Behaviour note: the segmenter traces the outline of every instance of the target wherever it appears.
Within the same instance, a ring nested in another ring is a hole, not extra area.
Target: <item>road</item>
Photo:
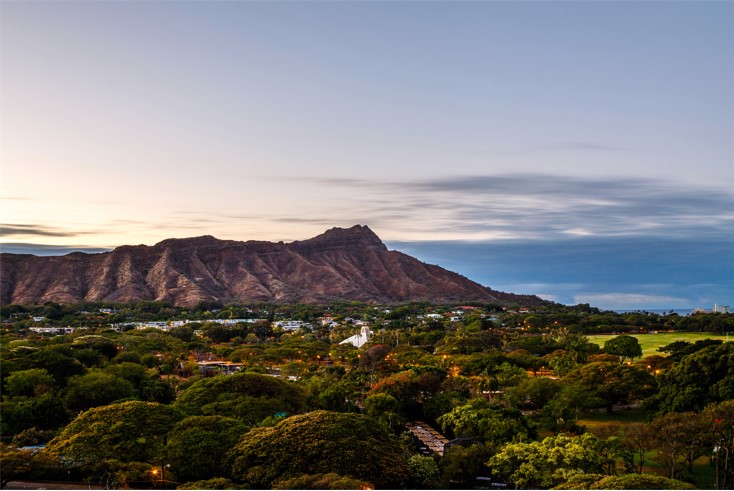
[[[66,490],[95,490],[104,489],[104,487],[97,485],[89,485],[85,483],[72,483],[60,481],[10,481],[5,487],[6,490]]]

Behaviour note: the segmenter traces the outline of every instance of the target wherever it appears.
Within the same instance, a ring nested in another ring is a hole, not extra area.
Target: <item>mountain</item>
[[[211,236],[165,240],[153,246],[122,246],[108,252],[91,254],[77,252],[62,256],[37,256],[25,254],[0,254],[0,304],[38,304],[50,301],[65,304],[84,301],[105,302],[167,301],[175,305],[192,306],[202,301],[231,302],[318,303],[339,300],[390,303],[414,301],[443,302],[479,301],[499,303],[518,302],[527,305],[543,303],[538,297],[497,292],[438,266],[426,264],[399,251],[389,251],[377,235],[366,226],[357,225],[348,229],[334,228],[312,239],[287,243],[279,242],[219,240]]]

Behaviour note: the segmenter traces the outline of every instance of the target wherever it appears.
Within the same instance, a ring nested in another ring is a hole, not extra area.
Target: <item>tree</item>
[[[533,438],[537,434],[534,425],[517,410],[494,406],[484,399],[472,399],[467,404],[458,407],[438,418],[438,422],[442,427],[443,431],[452,433],[457,437],[463,437],[481,440],[486,442],[489,447],[496,447],[507,442]]]
[[[579,436],[568,436],[563,434],[547,437],[543,440],[527,443],[509,443],[503,446],[501,450],[489,460],[488,464],[493,473],[521,488],[528,489],[556,486],[568,480],[572,475],[580,473],[601,473],[609,464],[600,451],[607,442],[587,433]]]
[[[56,429],[70,421],[70,415],[58,395],[53,393],[45,393],[38,397],[9,402],[3,402],[1,407],[2,419],[2,434],[14,434],[30,428],[37,428],[43,430],[49,430]]]
[[[117,353],[117,343],[113,340],[100,335],[83,335],[85,336],[80,336],[74,339],[73,345],[78,346],[82,346],[93,349],[97,351],[108,359],[111,359],[115,357]]]
[[[33,452],[29,450],[22,450],[8,445],[0,444],[0,460],[2,463],[2,472],[0,475],[0,488],[4,488],[10,481],[26,477],[32,469]]]
[[[290,490],[294,489],[309,490],[349,490],[372,489],[373,485],[363,480],[341,475],[336,473],[330,472],[331,473],[307,474],[292,478],[276,481],[273,485],[272,489],[277,489]]]
[[[619,356],[622,364],[626,358],[632,359],[642,356],[642,349],[636,337],[623,334],[607,340],[604,344],[603,351],[608,354]]]
[[[469,446],[453,445],[447,447],[443,456],[439,462],[440,475],[438,489],[449,489],[453,488],[464,489],[471,489],[475,484],[475,477],[482,475],[488,475],[490,471],[485,464],[494,453],[493,449],[482,444],[478,443]]]
[[[548,361],[548,365],[556,376],[563,377],[578,366],[571,355],[563,351],[557,351],[545,357]]]
[[[607,408],[607,412],[611,413],[614,404],[623,401],[631,402],[653,395],[656,389],[656,380],[647,370],[636,365],[620,365],[616,363],[602,362],[592,362],[569,372],[563,381],[574,383],[603,401]]]
[[[680,362],[684,357],[694,353],[710,346],[719,346],[723,344],[723,340],[709,339],[702,339],[691,343],[687,341],[677,341],[661,347],[657,351],[668,354],[668,358],[674,362]]]
[[[383,361],[391,349],[386,345],[378,344],[370,347],[361,354],[359,356],[359,366],[368,369],[370,374],[370,385],[372,385],[375,370],[379,364],[383,362]]]
[[[33,353],[30,358],[35,368],[43,368],[53,377],[58,387],[62,387],[66,384],[66,380],[71,377],[76,375],[80,375],[86,372],[85,368],[78,360],[71,356],[62,353],[52,348],[46,348]]]
[[[269,489],[276,480],[293,478],[305,474],[315,474],[332,472],[373,483],[376,487],[399,488],[408,476],[407,460],[403,450],[383,427],[367,416],[351,413],[337,413],[325,411],[316,411],[311,413],[289,417],[273,427],[253,429],[245,435],[230,453],[233,476],[249,486]]]
[[[5,388],[3,398],[12,397],[34,397],[53,390],[55,381],[51,375],[44,369],[36,369],[23,370],[14,372],[5,378]]]
[[[623,428],[624,437],[623,444],[627,451],[624,459],[625,469],[629,472],[642,473],[644,468],[647,456],[655,447],[655,435],[651,434],[650,428],[648,424],[638,423],[633,423]]]
[[[398,401],[391,395],[382,393],[378,393],[368,396],[364,401],[364,406],[365,414],[384,424],[386,428],[390,429],[401,419],[397,412],[398,406]]]
[[[416,454],[411,456],[408,460],[408,465],[410,472],[412,484],[411,488],[422,489],[433,489],[436,487],[440,473],[440,471],[435,459],[430,456],[425,456]]]
[[[234,419],[220,416],[191,416],[175,424],[168,435],[166,450],[166,457],[176,471],[179,481],[202,480],[215,476],[226,477],[226,470],[225,457],[227,453],[247,431],[247,427],[242,423]]]
[[[159,458],[164,447],[165,436],[177,421],[183,416],[171,407],[156,403],[136,401],[126,402],[93,408],[81,414],[62,430],[43,450],[50,455],[62,456],[67,461],[83,464],[105,459],[112,459],[124,462],[153,462]]]
[[[303,391],[298,387],[285,381],[272,377],[254,373],[242,372],[232,375],[220,376],[199,380],[182,392],[174,405],[185,413],[191,415],[217,415],[235,418],[253,427],[267,417],[279,412],[298,413],[305,409],[305,397]]]
[[[561,384],[555,380],[548,378],[528,377],[515,387],[508,389],[506,394],[506,398],[511,404],[517,408],[529,408],[541,409],[550,401],[561,388]]]
[[[616,476],[611,476],[600,474],[577,474],[570,477],[567,481],[552,489],[571,490],[661,490],[696,489],[693,485],[679,480],[671,479],[661,476],[653,474],[644,474],[635,473],[631,474],[624,474]]]
[[[371,387],[370,395],[383,394],[387,394],[393,397],[397,403],[395,410],[405,416],[409,417],[414,416],[420,413],[421,391],[419,375],[413,370],[409,370],[393,374],[380,380]]]
[[[732,462],[734,455],[734,400],[708,405],[701,414],[702,423],[708,428],[708,433],[712,438],[714,446],[714,452],[712,456],[712,460],[715,466],[716,489],[731,489],[734,484],[734,466]]]
[[[726,401],[734,398],[734,343],[723,343],[709,346],[684,357],[678,364],[660,376],[660,392],[648,401],[649,405],[663,412],[701,411],[708,403]]]
[[[669,413],[654,419],[650,424],[648,430],[657,451],[656,459],[664,466],[667,476],[672,479],[680,475],[679,464],[683,464],[689,473],[693,471],[693,461],[711,446],[712,441],[707,427],[702,419],[698,414],[691,412],[684,413]]]
[[[225,478],[212,478],[210,479],[191,482],[178,485],[176,489],[183,490],[236,490],[241,489],[241,486],[236,484],[230,480]]]
[[[591,342],[588,337],[575,333],[567,333],[560,341],[561,343],[569,353],[575,363],[585,363],[588,356],[599,353],[600,349],[598,344]]]
[[[106,405],[119,400],[134,397],[136,393],[134,386],[127,380],[115,376],[100,369],[91,369],[87,374],[73,377],[69,380],[68,385],[64,392],[64,402],[71,411],[82,411],[94,407]]]

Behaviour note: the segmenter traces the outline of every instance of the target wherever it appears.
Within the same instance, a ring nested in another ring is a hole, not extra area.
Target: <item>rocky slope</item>
[[[335,300],[348,300],[387,303],[414,301],[445,302],[480,301],[501,303],[518,302],[529,305],[543,302],[539,298],[496,292],[440,267],[427,264],[397,251],[390,251],[368,227],[358,225],[348,229],[334,228],[312,239],[287,243],[252,241],[245,242],[222,240],[207,236],[185,239],[167,239],[153,246],[121,246],[109,252],[94,254],[74,253],[63,256],[45,256],[0,254],[0,303],[35,304],[47,302],[72,303],[83,301],[130,302],[145,300],[167,301],[175,305],[190,306],[202,301],[237,302],[317,303]]]

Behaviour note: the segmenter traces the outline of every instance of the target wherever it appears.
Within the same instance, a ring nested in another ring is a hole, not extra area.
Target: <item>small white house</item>
[[[351,344],[357,348],[360,348],[369,341],[369,337],[372,333],[367,326],[363,326],[360,331],[360,333],[345,339],[338,344]]]

